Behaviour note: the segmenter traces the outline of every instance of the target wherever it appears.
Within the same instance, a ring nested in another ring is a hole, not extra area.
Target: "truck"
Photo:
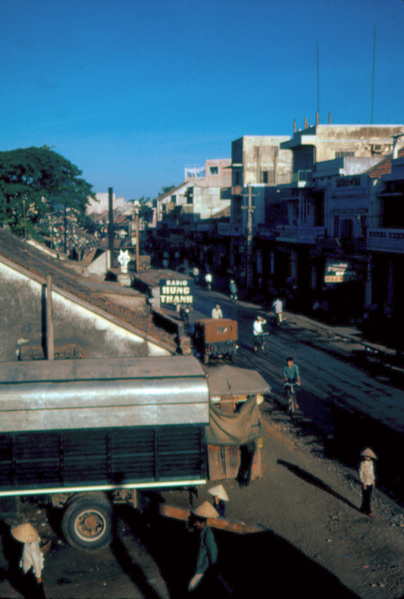
[[[207,482],[207,448],[204,431],[209,422],[209,391],[207,375],[199,361],[191,355],[147,358],[89,359],[0,363],[0,497],[41,495],[55,507],[63,509],[62,529],[67,542],[77,549],[92,551],[105,547],[111,542],[113,504],[127,502],[136,507],[138,491],[177,488],[192,489]]]

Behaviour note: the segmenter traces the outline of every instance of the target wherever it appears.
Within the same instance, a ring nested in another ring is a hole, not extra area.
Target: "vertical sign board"
[[[173,305],[192,304],[194,297],[194,281],[190,279],[182,279],[178,280],[172,279],[160,279],[160,305]]]
[[[325,283],[340,283],[345,282],[354,281],[358,280],[358,273],[357,269],[355,265],[349,262],[343,262],[327,261],[324,280]]]

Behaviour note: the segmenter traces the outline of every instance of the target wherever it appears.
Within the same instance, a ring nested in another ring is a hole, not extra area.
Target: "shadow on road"
[[[313,599],[322,599],[328,596],[337,596],[341,599],[359,597],[347,588],[334,575],[308,557],[286,540],[269,530],[261,533],[242,535],[217,530],[213,530],[219,551],[219,572],[237,599],[243,599],[264,593],[269,595],[288,597],[299,596],[306,593]],[[157,565],[170,593],[171,599],[199,598],[200,593],[187,594],[186,590],[188,582],[192,576],[195,563],[198,543],[197,535],[188,531],[184,522],[157,516],[148,527],[140,515],[129,509],[120,513],[134,534],[147,549]],[[124,571],[131,576],[134,583],[138,586],[143,574],[137,572],[119,540],[113,549]],[[204,586],[204,597],[209,596],[220,598],[229,595],[219,591],[217,579]],[[157,593],[144,586],[143,591],[146,598],[157,599]]]
[[[323,481],[300,467],[282,460],[278,460],[277,463],[284,466],[294,474],[306,482],[307,482],[328,493],[339,500],[355,510],[360,511],[358,507],[353,504],[346,498],[335,491],[328,485]]]

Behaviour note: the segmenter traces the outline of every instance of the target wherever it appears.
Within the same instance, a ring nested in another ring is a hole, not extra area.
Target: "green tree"
[[[80,222],[84,222],[86,206],[90,197],[95,197],[91,185],[81,178],[82,171],[61,155],[53,151],[47,146],[43,146],[0,152],[0,223],[9,226],[16,235],[34,235],[38,232],[39,222],[57,206],[72,210]]]

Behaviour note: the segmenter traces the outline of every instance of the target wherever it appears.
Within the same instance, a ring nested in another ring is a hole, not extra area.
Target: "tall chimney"
[[[332,124],[331,117],[331,113],[329,113],[328,120],[328,124],[330,125]]]
[[[316,115],[316,126],[320,125],[319,124],[319,113],[317,110]]]
[[[297,129],[296,119],[295,121],[294,119],[293,124],[293,133],[296,133]]]
[[[304,123],[304,129],[308,128],[308,121],[306,117],[305,116]]]

